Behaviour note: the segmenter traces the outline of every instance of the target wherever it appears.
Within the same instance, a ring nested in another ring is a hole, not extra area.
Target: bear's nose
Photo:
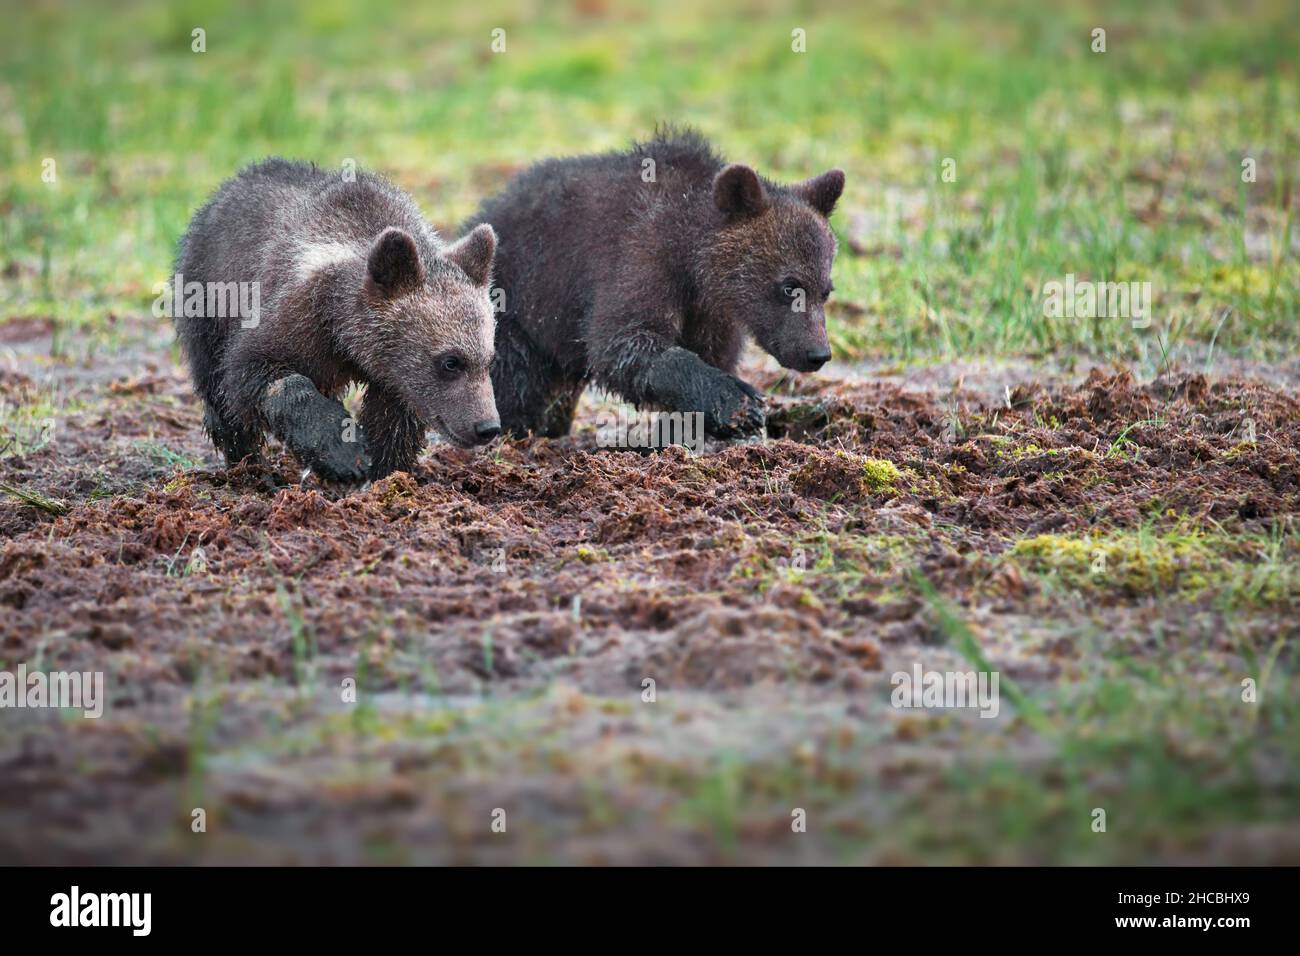
[[[831,351],[828,349],[809,350],[806,355],[807,363],[811,366],[811,370],[817,370],[833,357]]]
[[[485,443],[489,442],[500,434],[501,430],[500,424],[498,420],[485,420],[478,422],[475,426],[475,435],[481,443]]]

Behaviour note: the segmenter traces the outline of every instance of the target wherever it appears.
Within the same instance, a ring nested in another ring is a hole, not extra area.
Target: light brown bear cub
[[[349,178],[305,163],[273,159],[249,167],[224,184],[196,215],[179,245],[176,287],[203,293],[175,305],[176,328],[198,393],[205,405],[205,428],[230,465],[258,452],[268,430],[324,479],[354,482],[412,468],[430,427],[461,448],[490,441],[500,430],[490,377],[495,318],[487,295],[497,240],[491,226],[480,226],[452,245],[444,246],[409,196],[379,177],[362,171]],[[231,315],[211,290],[249,282],[257,294],[238,298],[258,303],[255,315]],[[366,384],[363,408],[356,423],[338,399],[350,383]]]

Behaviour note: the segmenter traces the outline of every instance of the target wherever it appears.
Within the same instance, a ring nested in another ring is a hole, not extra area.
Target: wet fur
[[[353,182],[308,163],[271,159],[249,167],[222,185],[193,219],[180,244],[175,268],[187,282],[260,282],[260,323],[254,328],[241,328],[241,317],[177,316],[176,327],[197,393],[205,405],[205,428],[230,464],[257,453],[268,431],[325,478],[354,481],[412,468],[429,427],[437,427],[460,445],[474,443],[474,424],[495,418],[488,372],[492,357],[492,315],[486,295],[496,237],[485,228],[446,248],[407,195],[378,176],[359,170]],[[352,382],[367,385],[360,421],[352,424],[338,398]],[[454,380],[439,371],[439,360],[451,352],[464,358],[465,372]]]
[[[822,307],[836,244],[826,220],[844,184],[839,170],[789,187],[761,178],[746,167],[729,167],[697,132],[668,130],[626,151],[542,161],[515,177],[501,194],[487,201],[464,228],[491,221],[499,238],[494,287],[505,296],[498,318],[493,383],[505,431],[557,436],[568,432],[581,391],[591,382],[639,406],[703,412],[708,433],[725,437],[763,428],[762,396],[734,375],[747,333],[789,367],[805,367],[807,355],[828,350]],[[806,273],[811,286],[808,314],[793,318],[773,297],[783,275],[795,269]],[[646,158],[655,163],[655,182],[641,179]]]

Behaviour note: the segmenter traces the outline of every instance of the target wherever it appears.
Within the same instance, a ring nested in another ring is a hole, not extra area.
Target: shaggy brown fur
[[[742,165],[726,165],[697,133],[668,131],[625,152],[542,161],[514,178],[503,193],[485,203],[466,229],[491,221],[499,237],[493,298],[500,296],[493,381],[504,428],[515,433],[565,434],[583,388],[591,381],[639,406],[703,413],[706,431],[721,438],[763,429],[762,396],[733,374],[747,333],[787,368],[815,371],[830,358],[824,313],[836,243],[827,220],[844,186],[843,173],[835,169],[797,185],[777,185]]]
[[[500,430],[488,371],[493,357],[493,318],[487,294],[496,242],[491,226],[482,226],[445,248],[409,197],[377,176],[360,171],[353,182],[308,164],[274,159],[249,167],[223,185],[194,218],[180,245],[176,268],[185,283],[259,283],[260,316],[222,316],[202,307],[176,316],[178,334],[205,410],[205,428],[231,464],[255,453],[269,430],[325,479],[354,481],[412,467],[430,426],[461,447],[491,440]],[[355,423],[337,398],[353,382],[366,383],[363,411]]]

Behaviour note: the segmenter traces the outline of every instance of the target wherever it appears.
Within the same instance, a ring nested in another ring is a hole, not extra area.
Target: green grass
[[[61,501],[47,497],[33,491],[13,486],[6,483],[0,483],[0,494],[6,495],[30,505],[53,516],[60,516],[67,513],[68,509],[67,505]]]
[[[1114,651],[1092,665],[1086,678],[1038,688],[1031,696],[1002,674],[1002,694],[1054,756],[1037,764],[1017,754],[1015,735],[989,736],[970,759],[960,759],[950,771],[948,785],[926,814],[908,822],[903,831],[917,850],[957,862],[1136,863],[1160,848],[1196,846],[1208,833],[1231,834],[1264,824],[1289,824],[1300,787],[1294,678],[1274,668],[1280,641],[1262,668],[1253,651],[1242,654],[1248,668],[1241,672],[1188,663],[1186,655],[1161,648],[1142,661]],[[963,617],[926,586],[943,631],[972,667],[993,670]],[[1254,702],[1243,698],[1240,682],[1247,675],[1263,688]],[[1106,831],[1094,831],[1092,812],[1105,810]],[[1280,769],[1276,776],[1263,773],[1264,765]]]
[[[753,581],[760,591],[766,591],[778,583],[801,585],[827,601],[840,601],[856,597],[886,599],[900,592],[907,583],[907,572],[928,543],[923,537],[852,532],[833,534],[822,529],[816,533],[788,539],[778,537],[752,542],[732,569],[732,576]]]
[[[69,400],[55,389],[35,387],[20,390],[13,400],[0,397],[0,458],[35,453],[57,440],[61,422],[67,415],[80,409],[80,404]]]
[[[1135,0],[1068,12],[1029,2],[949,5],[885,3],[816,11],[767,0],[722,5],[590,2],[571,7],[484,2],[466,7],[316,0],[295,4],[213,3],[129,4],[110,13],[92,4],[6,5],[0,64],[0,317],[49,313],[73,339],[101,330],[109,313],[146,313],[189,216],[218,182],[245,163],[273,153],[380,168],[412,191],[435,223],[454,225],[515,168],[542,156],[620,146],[664,121],[696,123],[730,156],[787,179],[842,165],[849,184],[835,221],[841,239],[831,333],[841,355],[904,361],[975,354],[1090,355],[1152,360],[1166,356],[1244,353],[1267,357],[1294,353],[1300,285],[1290,196],[1296,180],[1300,98],[1293,53],[1300,45],[1300,22],[1285,2],[1209,3],[1183,15]],[[1041,286],[1071,273],[1082,279],[1151,282],[1155,301],[1152,327],[1137,331],[1124,319],[1049,320],[1042,317]],[[1088,48],[1095,25],[1109,30],[1105,54]],[[491,30],[506,30],[506,52],[491,53]],[[194,28],[206,30],[207,53],[190,51]],[[807,32],[807,53],[790,51],[795,27]],[[1256,159],[1256,182],[1241,182],[1241,161]],[[55,161],[56,182],[41,181],[46,158]],[[956,182],[940,177],[948,158],[955,160]]]
[[[202,460],[176,451],[160,441],[153,439],[137,440],[131,444],[132,449],[142,457],[161,467],[175,468],[191,470],[202,465]]]

